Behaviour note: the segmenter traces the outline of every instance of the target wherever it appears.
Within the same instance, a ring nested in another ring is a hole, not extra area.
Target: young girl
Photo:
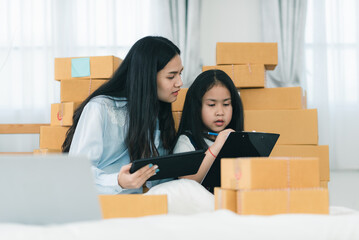
[[[201,184],[215,160],[230,132],[237,131],[243,131],[243,110],[241,101],[238,92],[231,79],[226,73],[220,70],[210,70],[202,73],[198,76],[188,90],[185,101],[181,120],[178,132],[178,139],[173,151],[175,153],[186,152],[201,149],[207,149],[206,154],[197,174],[183,177],[195,180]]]
[[[148,179],[159,171],[156,166],[149,165],[144,167],[132,174],[129,172],[132,160],[166,154],[170,149],[175,139],[175,133],[174,122],[171,111],[171,103],[175,101],[182,85],[181,74],[183,68],[180,56],[180,50],[170,41],[162,37],[145,37],[134,44],[120,66],[109,81],[103,85],[87,98],[76,111],[73,118],[73,124],[67,133],[63,146],[63,152],[67,152],[71,155],[86,155],[91,159],[96,185],[100,194],[137,193],[142,193],[142,186]],[[148,188],[159,183],[159,181],[152,181],[147,184]]]

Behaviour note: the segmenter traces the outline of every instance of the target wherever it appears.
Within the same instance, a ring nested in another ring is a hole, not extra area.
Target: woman
[[[174,122],[171,111],[171,103],[175,101],[182,84],[181,75],[183,68],[180,56],[180,50],[170,41],[162,37],[145,37],[135,43],[120,66],[109,81],[103,85],[87,98],[76,111],[73,118],[73,125],[69,130],[63,145],[63,152],[67,152],[71,155],[83,154],[91,158],[96,186],[101,194],[142,193],[142,185],[159,170],[156,166],[146,166],[132,174],[128,173],[134,159],[146,158],[166,154],[171,148],[175,138]],[[161,181],[153,181],[146,184],[149,188]]]

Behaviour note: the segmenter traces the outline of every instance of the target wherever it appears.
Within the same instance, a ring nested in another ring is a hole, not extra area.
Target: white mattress
[[[349,209],[341,207],[330,207],[330,215],[292,214],[286,214],[270,216],[240,216],[226,210],[221,210],[190,215],[174,215],[174,214],[136,218],[128,218],[104,220],[89,222],[82,222],[60,225],[38,226],[15,224],[0,224],[0,239],[8,240],[19,239],[34,239],[43,240],[55,239],[68,240],[75,239],[79,240],[100,239],[112,240],[113,239],[154,239],[158,240],[162,239],[166,240],[171,239],[245,239],[279,239],[304,240],[313,239],[317,240],[338,239],[359,239],[359,212]]]

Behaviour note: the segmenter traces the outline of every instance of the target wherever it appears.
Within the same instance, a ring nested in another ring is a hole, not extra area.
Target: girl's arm
[[[205,154],[206,154],[200,167],[197,173],[193,175],[189,175],[181,177],[181,178],[185,178],[194,180],[200,183],[202,183],[203,180],[207,174],[217,156],[220,151],[230,132],[234,132],[234,130],[232,129],[226,129],[219,133],[213,145],[209,147]],[[181,143],[179,141],[176,145],[174,152],[179,149],[184,149],[187,144],[187,149],[191,149],[188,147],[188,143],[186,143],[186,145],[182,142],[183,145],[180,147]],[[195,150],[193,146],[191,145],[193,149],[192,149],[188,151],[193,151]]]

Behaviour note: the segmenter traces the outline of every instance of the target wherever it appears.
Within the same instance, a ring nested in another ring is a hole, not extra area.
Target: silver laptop
[[[92,175],[89,160],[84,157],[77,157],[65,155],[48,155],[44,156],[38,155],[16,155],[8,156],[2,155],[0,159],[0,222],[6,222],[30,224],[52,224],[101,219],[101,214],[99,202]]]

